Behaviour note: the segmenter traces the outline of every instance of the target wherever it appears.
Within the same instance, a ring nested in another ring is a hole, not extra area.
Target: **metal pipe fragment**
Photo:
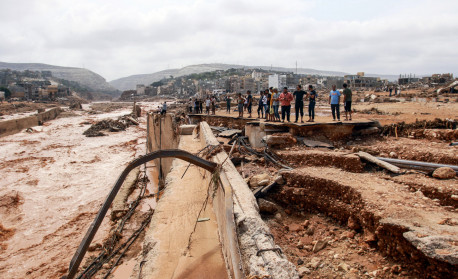
[[[378,159],[392,164],[402,168],[407,168],[420,170],[429,171],[433,171],[438,168],[443,167],[447,167],[451,168],[456,172],[458,173],[458,166],[453,165],[441,164],[425,162],[417,161],[405,160],[388,158],[380,157],[375,157]]]

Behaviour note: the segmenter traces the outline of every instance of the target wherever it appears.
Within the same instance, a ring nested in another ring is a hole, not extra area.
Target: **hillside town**
[[[309,75],[270,71],[259,69],[243,68],[245,69],[231,69],[224,71],[220,70],[218,71],[195,74],[178,77],[172,77],[166,78],[148,85],[141,84],[137,84],[136,89],[124,91],[119,99],[123,100],[127,100],[135,98],[139,100],[158,96],[178,98],[196,97],[201,98],[209,95],[218,96],[225,94],[236,94],[240,93],[244,94],[248,91],[258,94],[268,88],[282,88],[286,87],[293,92],[298,83],[304,86],[311,85],[318,90],[330,90],[333,84],[338,88],[342,88],[345,83],[355,90],[363,91],[390,92],[394,95],[407,89],[419,89],[425,91],[431,91],[438,87],[445,87],[455,80],[452,74],[448,73],[442,74],[435,74],[419,78],[412,74],[408,75],[400,74],[398,80],[393,80],[383,79],[379,77],[366,77],[364,72],[359,72],[355,75],[333,76]],[[456,84],[449,88],[449,92],[454,92]]]

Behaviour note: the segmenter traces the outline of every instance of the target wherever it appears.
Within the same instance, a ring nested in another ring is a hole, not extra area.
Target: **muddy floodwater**
[[[33,132],[23,132],[0,138],[0,170],[2,174],[0,182],[0,278],[55,278],[64,274],[75,250],[121,171],[133,158],[145,153],[145,118],[140,118],[140,126],[130,126],[124,131],[113,133],[108,132],[106,137],[87,137],[82,134],[93,122],[107,118],[113,118],[130,113],[132,107],[107,113],[89,114],[85,105],[85,111],[73,111],[66,117],[62,117],[33,128]],[[102,239],[109,228],[109,223],[105,219],[94,240]]]

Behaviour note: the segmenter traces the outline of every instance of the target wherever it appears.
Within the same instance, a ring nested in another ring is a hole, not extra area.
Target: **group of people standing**
[[[203,104],[205,104],[206,114],[209,115],[211,110],[212,115],[216,115],[216,106],[217,100],[215,96],[207,96],[205,100],[195,98],[193,101],[191,97],[188,102],[188,107],[189,113],[193,113],[194,112],[196,114],[203,113]]]
[[[302,85],[298,84],[294,93],[289,92],[285,86],[280,94],[277,88],[272,87],[263,91],[260,91],[260,95],[257,108],[258,118],[266,119],[266,121],[281,122],[290,121],[291,105],[294,99],[295,119],[294,123],[298,123],[300,116],[300,122],[304,124],[304,104],[308,99],[308,114],[309,118],[306,122],[314,122],[315,118],[315,108],[318,95],[313,86],[309,84],[307,92],[303,90]],[[352,105],[352,93],[347,84],[343,84],[343,89],[342,93],[336,89],[336,85],[332,85],[332,89],[329,94],[329,103],[331,107],[332,116],[334,121],[340,121],[340,110],[341,96],[343,95],[344,108],[345,112],[345,120],[352,120],[351,103]],[[189,112],[192,113],[194,107],[194,113],[198,114],[203,112],[203,104],[205,104],[207,114],[210,114],[210,110],[215,115],[217,100],[215,96],[208,96],[204,101],[197,99],[189,99]],[[245,98],[240,92],[236,98],[237,106],[238,116],[243,118],[244,111],[245,109],[249,114],[248,118],[252,118],[252,109],[255,101],[249,89]],[[231,113],[231,104],[232,98],[226,96],[226,112]],[[281,117],[280,114],[280,107],[281,109]]]
[[[279,93],[277,88],[270,88],[260,92],[260,97],[257,110],[258,118],[264,118],[268,121],[280,121],[284,122],[286,120],[290,123],[291,105],[292,101],[295,100],[295,108],[296,116],[295,123],[299,122],[299,115],[301,123],[304,123],[303,119],[304,113],[304,99],[309,101],[308,111],[309,113],[309,118],[306,122],[313,122],[315,117],[315,107],[317,94],[312,85],[309,85],[308,92],[307,92],[302,89],[302,85],[297,85],[296,90],[292,93],[288,91],[287,87],[284,87],[282,93]],[[281,118],[279,110],[281,107]]]

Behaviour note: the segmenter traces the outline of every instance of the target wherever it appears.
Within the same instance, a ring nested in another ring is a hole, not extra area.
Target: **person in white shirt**
[[[209,97],[207,95],[206,101],[205,99],[206,108],[206,112],[208,116],[210,112],[210,107],[211,101]]]

